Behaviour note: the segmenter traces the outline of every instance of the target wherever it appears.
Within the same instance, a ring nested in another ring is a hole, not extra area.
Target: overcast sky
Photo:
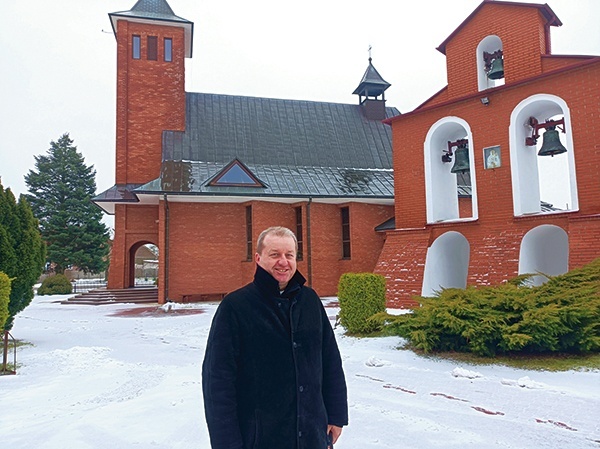
[[[421,1],[389,0],[367,1],[343,0],[304,0],[298,3],[275,0],[167,0],[175,14],[194,22],[193,58],[186,62],[186,91],[348,103],[355,103],[359,99],[351,94],[360,81],[368,63],[368,47],[372,46],[373,63],[385,80],[393,85],[386,93],[387,104],[405,112],[410,111],[446,85],[445,57],[435,49],[480,4],[481,0],[437,0]],[[0,0],[0,176],[4,187],[10,187],[16,194],[27,193],[24,177],[35,164],[34,155],[45,154],[53,141],[68,132],[87,164],[96,167],[98,193],[114,184],[116,61],[116,43],[107,13],[129,10],[136,0]],[[600,0],[548,0],[549,5],[563,23],[563,27],[551,27],[552,53],[600,55]]]

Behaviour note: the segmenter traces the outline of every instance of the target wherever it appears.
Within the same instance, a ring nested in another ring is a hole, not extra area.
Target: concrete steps
[[[155,287],[135,287],[137,288],[119,289],[110,289],[102,288],[88,291],[89,292],[76,295],[66,300],[62,301],[62,304],[81,304],[96,305],[120,303],[158,303],[158,289]]]

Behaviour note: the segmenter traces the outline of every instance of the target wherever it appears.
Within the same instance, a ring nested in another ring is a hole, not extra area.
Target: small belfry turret
[[[384,80],[372,64],[372,58],[369,56],[369,64],[364,74],[360,83],[353,93],[359,96],[359,102],[362,111],[365,117],[370,120],[383,120],[386,118],[385,109],[385,91],[392,85]]]

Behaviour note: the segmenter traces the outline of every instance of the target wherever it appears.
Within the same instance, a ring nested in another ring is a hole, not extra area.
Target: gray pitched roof
[[[188,93],[186,99],[186,131],[163,131],[163,160],[161,177],[135,190],[139,194],[153,194],[165,192],[193,195],[284,197],[383,198],[391,200],[393,196],[391,129],[378,120],[369,120],[363,116],[359,105],[210,94]],[[238,159],[249,168],[253,175],[265,183],[266,187],[228,186],[209,186],[209,181],[234,159]],[[391,117],[400,113],[394,108],[386,108],[386,116]]]
[[[192,54],[193,38],[193,22],[175,15],[173,11],[166,0],[138,0],[130,10],[111,13],[109,15],[114,33],[116,37],[117,23],[118,20],[124,20],[145,23],[157,21],[165,23],[163,24],[175,25],[183,27],[185,32],[185,57],[191,58]]]
[[[187,20],[175,15],[168,3],[164,0],[138,0],[131,10],[112,13],[108,15],[117,15],[135,18],[161,20],[186,23],[192,23]]]
[[[163,159],[211,162],[229,162],[236,158],[247,164],[258,164],[278,166],[297,166],[338,167],[372,169],[392,169],[391,128],[377,120],[369,120],[362,116],[360,105],[208,94],[188,93],[186,99],[186,132],[166,131],[163,135]],[[391,117],[400,114],[396,108],[386,108],[386,116]]]

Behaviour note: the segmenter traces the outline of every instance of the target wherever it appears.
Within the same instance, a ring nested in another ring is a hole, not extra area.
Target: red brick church
[[[117,43],[117,99],[116,176],[115,185],[95,198],[96,204],[115,217],[115,229],[107,287],[119,289],[134,286],[136,250],[149,243],[159,247],[159,301],[173,300],[216,299],[252,280],[255,268],[254,257],[256,237],[264,228],[282,224],[296,232],[299,242],[299,269],[322,296],[335,295],[341,273],[374,271],[386,235],[377,227],[394,216],[391,129],[381,121],[399,114],[398,109],[386,107],[384,92],[389,86],[370,62],[355,91],[357,104],[341,104],[184,92],[184,58],[192,58],[193,23],[175,15],[165,0],[138,0],[131,10],[109,14]]]
[[[395,182],[395,229],[387,232],[386,241],[375,271],[386,275],[389,300],[398,305],[410,305],[412,295],[430,296],[441,288],[497,284],[522,273],[537,274],[532,283],[543,283],[547,275],[561,274],[600,256],[600,56],[554,55],[551,51],[550,29],[563,24],[547,4],[485,0],[436,48],[447,57],[447,85],[413,111],[385,120],[392,127]]]
[[[95,202],[116,219],[108,283],[110,288],[127,288],[134,284],[134,257],[138,248],[150,242],[159,248],[159,301],[216,298],[252,280],[254,245],[259,232],[270,225],[285,225],[296,232],[300,241],[299,268],[322,296],[335,295],[341,273],[373,271],[386,277],[390,306],[411,306],[413,295],[431,295],[441,288],[497,284],[520,273],[538,273],[535,284],[600,257],[600,56],[552,55],[550,29],[563,24],[547,4],[484,0],[437,49],[447,57],[447,85],[413,111],[403,114],[385,104],[385,91],[389,86],[370,62],[357,88],[355,105],[184,92],[184,59],[192,57],[193,23],[175,15],[165,0],[139,0],[131,10],[109,14],[117,42],[117,125],[115,186],[95,197]]]

